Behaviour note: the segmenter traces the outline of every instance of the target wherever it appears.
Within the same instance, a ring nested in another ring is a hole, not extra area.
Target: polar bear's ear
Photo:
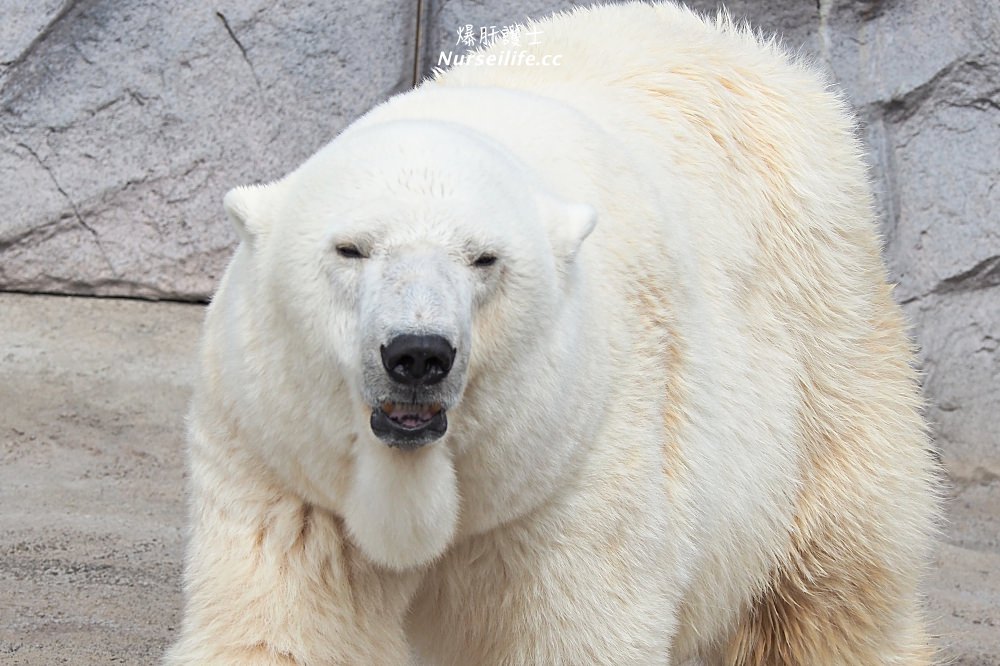
[[[241,240],[252,246],[263,230],[264,207],[263,202],[267,187],[262,185],[252,185],[233,188],[226,193],[222,205],[240,236]]]
[[[549,220],[549,231],[553,250],[567,262],[573,262],[583,242],[595,228],[597,221],[597,214],[594,208],[586,204],[578,203],[570,203],[549,198],[545,206],[548,210]]]

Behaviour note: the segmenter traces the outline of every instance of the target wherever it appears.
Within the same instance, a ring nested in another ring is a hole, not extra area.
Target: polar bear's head
[[[279,317],[311,364],[334,364],[347,385],[355,414],[364,414],[372,433],[388,446],[414,450],[442,437],[447,432],[449,412],[459,404],[471,377],[516,366],[520,355],[546,333],[547,315],[559,309],[565,282],[581,243],[595,226],[594,212],[589,206],[558,200],[540,189],[524,165],[484,137],[456,125],[431,121],[397,121],[346,132],[285,178],[271,185],[234,189],[224,201],[251,254],[254,277],[273,317]]]

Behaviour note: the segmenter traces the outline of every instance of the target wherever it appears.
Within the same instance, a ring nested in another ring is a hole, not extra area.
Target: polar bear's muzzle
[[[380,348],[381,361],[385,371],[395,387],[412,398],[407,402],[386,400],[373,408],[370,422],[373,433],[390,446],[408,449],[416,448],[442,437],[447,429],[447,417],[444,405],[438,401],[417,402],[421,393],[431,393],[427,389],[441,383],[451,371],[457,351],[447,339],[439,335],[426,335],[404,334],[396,337]]]

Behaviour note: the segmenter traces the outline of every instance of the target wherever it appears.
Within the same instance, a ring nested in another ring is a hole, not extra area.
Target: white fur
[[[358,452],[356,478],[345,499],[344,518],[348,529],[363,551],[384,565],[402,570],[433,560],[447,548],[453,538],[458,517],[459,502],[457,481],[449,450],[442,446],[433,446],[403,455],[384,446],[372,445]]]
[[[224,203],[243,240],[209,311],[203,349],[203,370],[192,408],[193,528],[187,569],[188,601],[182,638],[168,655],[168,664],[403,664],[417,655],[426,664],[659,664],[928,663],[916,588],[935,514],[934,469],[926,444],[908,341],[884,278],[863,164],[843,107],[812,71],[722,18],[714,25],[672,5],[632,5],[581,10],[536,24],[544,38],[529,51],[563,55],[560,67],[459,67],[375,109],[295,171],[272,185],[232,191]],[[439,392],[450,420],[446,436],[414,452],[390,448],[373,435],[367,420],[387,390],[377,351],[393,334],[438,331],[458,349],[454,368]],[[344,243],[364,251],[364,260],[339,256]],[[492,268],[473,265],[484,252],[499,257]]]

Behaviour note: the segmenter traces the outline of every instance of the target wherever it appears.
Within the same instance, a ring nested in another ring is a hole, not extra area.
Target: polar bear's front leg
[[[213,459],[195,450],[192,461],[194,487],[193,522],[186,571],[186,606],[181,638],[165,657],[167,666],[228,665],[382,664],[389,666],[408,663],[408,653],[401,621],[417,582],[414,575],[385,571],[370,563],[346,537],[341,519],[307,503],[268,481],[266,473],[222,456]]]

